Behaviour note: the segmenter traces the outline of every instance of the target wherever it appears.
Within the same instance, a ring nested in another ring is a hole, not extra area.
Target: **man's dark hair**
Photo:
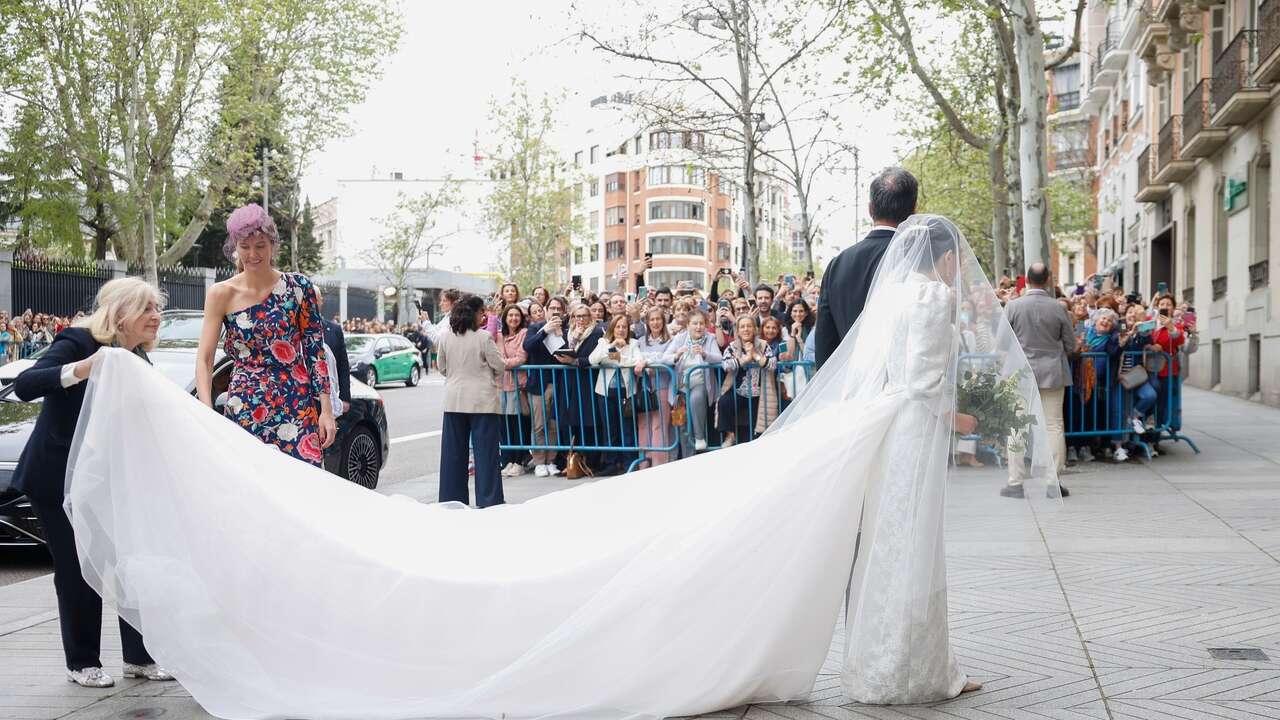
[[[666,295],[673,298],[673,293],[670,287],[665,286],[658,289],[655,293],[655,297],[662,295]]]
[[[1027,284],[1039,288],[1045,287],[1049,282],[1051,273],[1047,265],[1042,262],[1037,262],[1029,265],[1026,275]]]
[[[770,295],[770,299],[774,298],[776,294],[774,290],[769,284],[761,283],[755,287],[753,293],[753,297],[761,291],[767,291]]]
[[[462,300],[455,305],[450,315],[450,328],[455,335],[461,336],[468,332],[476,330],[476,320],[484,309],[484,300],[477,296],[471,295]]]
[[[888,167],[874,178],[870,187],[870,212],[874,220],[885,220],[896,225],[904,221],[916,211],[918,196],[918,182],[911,173],[900,167]]]

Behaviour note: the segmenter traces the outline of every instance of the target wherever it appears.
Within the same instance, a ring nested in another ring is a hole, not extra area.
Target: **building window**
[[[605,214],[605,221],[606,225],[625,225],[626,215],[626,206],[614,206],[606,209]]]
[[[674,185],[705,187],[705,170],[700,167],[686,164],[684,165],[676,165],[656,166],[649,169],[649,186]]]
[[[589,256],[591,262],[595,262],[599,260],[599,245],[593,242],[590,247],[590,251]]]
[[[590,147],[589,154],[589,162],[594,165],[598,160],[599,146],[595,145]]]
[[[1253,165],[1253,176],[1250,188],[1253,192],[1253,207],[1251,214],[1254,223],[1250,264],[1260,263],[1269,259],[1271,210],[1270,205],[1270,163],[1269,156],[1264,155]]]
[[[696,271],[650,270],[647,274],[647,282],[649,287],[664,287],[675,288],[680,281],[689,281],[696,289],[705,290],[706,284],[706,272]]]
[[[614,173],[606,177],[606,192],[616,192],[620,190],[625,190],[625,184],[626,180],[625,173]]]
[[[582,151],[577,151],[574,155],[574,163],[575,167],[581,167],[582,163],[583,153]]]
[[[575,183],[574,192],[574,197],[575,203],[581,203],[583,199],[584,193],[583,189],[583,185],[579,183]]]
[[[600,227],[600,214],[598,210],[594,210],[590,212],[589,229],[593,232]]]
[[[649,145],[651,149],[666,149],[670,148],[671,137],[670,133],[663,131],[650,132]]]
[[[642,152],[642,137],[638,135],[634,139],[634,153],[638,155]]]
[[[639,257],[641,252],[640,249],[640,238],[633,238],[633,257]]]
[[[674,131],[655,131],[650,134],[650,149],[689,149],[700,150],[705,147],[705,137],[702,133]]]
[[[641,172],[638,170],[632,172],[631,185],[633,192],[639,192],[641,188]]]
[[[731,218],[730,211],[726,208],[719,208],[716,212],[717,214],[716,227],[723,229],[730,229]]]
[[[592,178],[589,182],[590,189],[589,193],[591,197],[596,197],[599,193],[599,183],[597,178]]]
[[[662,235],[649,237],[649,252],[658,255],[691,255],[705,257],[705,241],[702,237],[683,235]]]
[[[1211,48],[1211,57],[1216,59],[1225,47],[1227,43],[1227,34],[1228,32],[1226,14],[1226,8],[1223,6],[1212,7],[1210,16],[1211,24],[1210,36]]]
[[[1184,273],[1183,288],[1193,288],[1195,284],[1196,234],[1196,208],[1192,206],[1187,209],[1183,227],[1184,231],[1184,260],[1183,267]]]
[[[624,241],[610,241],[606,243],[606,259],[613,259],[622,257],[624,253]]]
[[[678,201],[657,201],[649,203],[649,220],[684,220],[705,221],[705,210],[702,202]]]
[[[634,204],[633,221],[633,225],[640,225],[643,217],[640,203],[635,205]]]
[[[1222,198],[1225,188],[1223,183],[1219,183],[1216,187],[1216,192],[1214,232],[1214,250],[1213,277],[1218,278],[1227,275],[1228,259],[1228,248],[1227,217]]]
[[[574,247],[573,252],[574,261],[575,265],[581,265],[583,262],[583,249],[580,247]]]
[[[727,243],[717,243],[717,261],[724,262],[729,262],[732,258],[732,246]]]

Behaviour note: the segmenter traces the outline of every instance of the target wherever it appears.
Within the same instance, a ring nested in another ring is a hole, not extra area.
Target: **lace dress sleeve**
[[[951,367],[956,337],[953,325],[950,290],[941,282],[925,282],[916,289],[909,311],[909,326],[907,339],[905,372],[908,398],[926,403],[935,415],[943,415],[954,408],[954,380]]]

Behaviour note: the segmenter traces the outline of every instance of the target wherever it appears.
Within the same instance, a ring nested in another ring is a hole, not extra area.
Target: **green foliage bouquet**
[[[1035,415],[1028,413],[1018,386],[1022,372],[1003,378],[994,370],[966,370],[963,374],[957,396],[957,412],[976,417],[978,423],[976,433],[981,439],[994,445],[1002,452],[1010,443],[1023,444],[1026,430],[1036,423]]]

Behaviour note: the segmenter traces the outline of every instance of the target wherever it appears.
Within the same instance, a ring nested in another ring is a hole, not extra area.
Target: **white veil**
[[[757,701],[804,699],[823,667],[853,566],[860,516],[895,421],[916,398],[886,389],[894,349],[884,327],[867,319],[887,308],[892,287],[932,251],[916,243],[908,225],[889,248],[863,319],[770,432],[753,442],[541,497],[531,502],[476,511],[456,505],[426,505],[365,490],[284,455],[213,412],[130,354],[111,350],[93,370],[69,463],[67,503],[85,576],[144,636],[149,650],[211,714],[226,718],[570,717],[616,719],[698,714]],[[988,364],[1006,378],[1027,367],[997,303],[985,317],[991,327]],[[1032,381],[1015,386],[1039,423],[1030,429],[1033,467],[1044,468],[1043,418]],[[962,238],[955,237],[956,288],[971,278],[994,298]],[[948,356],[947,382],[955,384],[958,359]]]

